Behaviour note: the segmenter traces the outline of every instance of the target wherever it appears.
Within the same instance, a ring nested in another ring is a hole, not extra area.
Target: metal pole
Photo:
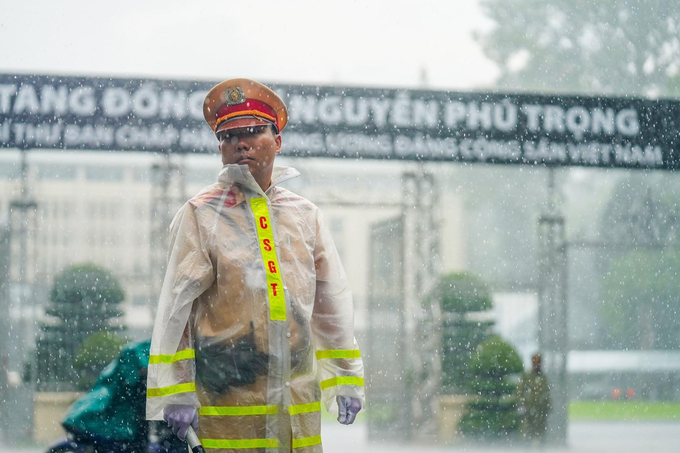
[[[405,173],[403,177],[404,204],[403,208],[404,222],[404,273],[403,280],[404,288],[405,354],[410,360],[412,381],[410,392],[413,423],[413,437],[419,440],[432,439],[436,433],[436,416],[441,374],[441,361],[439,357],[440,334],[437,327],[440,315],[438,303],[426,304],[425,299],[432,288],[439,274],[438,258],[439,246],[435,208],[438,202],[438,194],[433,175],[418,167],[416,171]]]
[[[31,198],[28,175],[27,149],[21,149],[21,173],[20,196],[10,201],[10,251],[9,274],[10,286],[14,289],[10,293],[10,315],[18,316],[16,333],[18,349],[14,357],[10,357],[10,369],[21,371],[22,363],[27,358],[35,339],[35,321],[37,310],[33,289],[35,277],[35,224],[37,203]],[[36,374],[34,361],[30,360],[32,375]]]
[[[554,169],[550,168],[548,176],[548,199],[546,209],[539,219],[539,294],[538,319],[539,347],[542,358],[542,367],[549,384],[553,409],[548,417],[548,426],[547,439],[550,444],[565,445],[567,440],[567,416],[568,394],[566,368],[568,345],[567,318],[567,274],[565,221],[560,209],[556,187]]]
[[[33,425],[32,415],[33,396],[37,383],[37,363],[35,349],[37,334],[37,322],[38,305],[35,294],[35,268],[37,203],[32,199],[28,175],[27,148],[21,148],[21,170],[20,193],[18,197],[10,201],[9,231],[8,246],[9,255],[8,264],[8,302],[9,307],[7,337],[12,346],[8,351],[7,370],[22,374],[25,365],[30,366],[30,380],[26,386],[12,388],[14,401],[6,401],[8,407],[12,402],[14,412],[7,416],[6,422],[13,424],[15,420],[20,420],[24,429]],[[11,441],[17,440],[26,432],[8,428],[5,432],[6,438]]]
[[[163,154],[157,163],[152,164],[152,182],[150,216],[150,234],[149,239],[150,255],[150,267],[149,271],[150,285],[149,302],[151,311],[154,317],[158,298],[165,273],[170,224],[176,211],[186,199],[185,170],[184,154],[180,155],[178,164],[173,161],[171,154],[168,152]]]
[[[9,364],[9,354],[13,339],[11,334],[10,327],[11,323],[6,315],[0,318],[0,334],[2,338],[0,341],[0,400],[4,402],[0,407],[0,433],[7,439],[7,429],[10,415],[5,402],[9,400],[9,384],[8,380]],[[9,292],[8,288],[9,278],[9,228],[4,225],[0,224],[0,302],[2,305],[2,312],[7,313],[9,310]]]

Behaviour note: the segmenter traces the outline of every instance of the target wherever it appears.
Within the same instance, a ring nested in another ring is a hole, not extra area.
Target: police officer
[[[351,424],[364,404],[362,359],[353,332],[353,302],[348,282],[321,211],[309,201],[279,185],[300,174],[294,169],[274,165],[276,155],[281,152],[282,134],[288,119],[286,105],[272,89],[250,79],[231,79],[218,84],[206,96],[203,109],[205,120],[217,136],[223,166],[216,183],[202,190],[179,210],[171,224],[171,241],[166,272],[153,331],[147,391],[147,418],[166,420],[181,439],[192,424],[205,448],[229,451],[262,450],[321,452],[321,404],[337,415],[340,423]]]

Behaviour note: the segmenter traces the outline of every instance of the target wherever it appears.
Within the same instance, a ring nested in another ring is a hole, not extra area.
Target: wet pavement
[[[562,453],[680,453],[680,422],[608,423],[604,422],[590,423],[572,423],[569,428],[567,446],[561,447],[533,448],[529,446],[509,446],[505,445],[487,446],[464,444],[443,445],[388,442],[370,442],[367,438],[366,426],[363,422],[347,427],[330,421],[323,424],[322,433],[325,453],[483,453],[536,451]],[[10,447],[0,443],[0,453],[42,453],[45,448],[38,446]]]
[[[513,452],[532,451],[571,453],[680,453],[680,422],[610,423],[598,422],[596,423],[572,423],[569,428],[567,445],[562,447],[541,447],[499,445],[489,446],[457,444],[447,445],[407,444],[384,442],[377,443],[367,441],[366,425],[347,426],[327,423],[323,424],[322,435],[324,442],[324,453],[414,453],[418,452],[439,453],[484,453],[509,451]]]

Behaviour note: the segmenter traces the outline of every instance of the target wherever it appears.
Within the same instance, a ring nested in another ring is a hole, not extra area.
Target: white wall
[[[38,203],[38,279],[49,286],[56,274],[69,265],[92,261],[111,269],[120,279],[126,293],[125,308],[136,329],[143,331],[145,323],[151,319],[147,306],[149,291],[149,244],[151,195],[150,167],[159,158],[150,153],[133,153],[29,151],[28,156],[31,193]],[[281,157],[278,164],[294,166],[301,171],[302,176],[283,185],[317,203],[324,213],[338,247],[355,296],[357,331],[365,330],[368,275],[370,228],[373,223],[399,215],[401,198],[401,174],[410,164],[388,162],[323,159],[294,159]],[[455,193],[440,193],[438,212],[441,222],[442,272],[461,271],[466,263],[463,203]],[[187,175],[186,195],[187,199],[215,180],[222,165],[218,155],[186,157]],[[0,156],[0,213],[6,214],[10,200],[19,196],[19,180],[6,178],[19,167],[19,152],[3,151]]]

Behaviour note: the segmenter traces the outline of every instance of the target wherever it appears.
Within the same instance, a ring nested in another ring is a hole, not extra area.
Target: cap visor
[[[216,129],[215,133],[217,133],[226,130],[237,128],[249,127],[267,125],[272,125],[273,123],[264,120],[260,118],[254,117],[241,117],[228,120],[220,124],[220,126]]]

